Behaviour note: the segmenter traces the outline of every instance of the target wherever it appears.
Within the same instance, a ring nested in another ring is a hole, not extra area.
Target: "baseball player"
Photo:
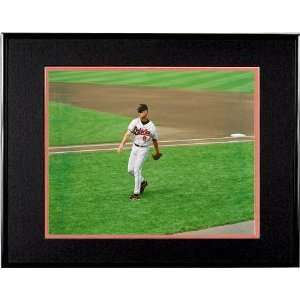
[[[153,159],[158,160],[162,155],[159,150],[158,141],[158,134],[155,126],[153,122],[148,119],[148,108],[146,104],[141,104],[137,107],[138,117],[132,120],[129,125],[127,131],[124,135],[122,140],[117,150],[120,154],[129,136],[133,134],[133,142],[131,151],[128,163],[128,171],[130,175],[134,176],[134,193],[130,197],[131,200],[139,200],[141,195],[144,191],[148,184],[141,172],[143,164],[148,155],[149,147],[152,139],[155,150],[155,154],[152,154]]]

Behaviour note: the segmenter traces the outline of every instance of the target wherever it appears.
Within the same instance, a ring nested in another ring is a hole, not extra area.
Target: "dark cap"
[[[148,111],[148,106],[145,104],[139,104],[138,108],[137,106],[137,111],[140,113],[144,111]]]

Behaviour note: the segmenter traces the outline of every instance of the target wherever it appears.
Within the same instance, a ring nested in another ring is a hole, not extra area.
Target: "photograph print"
[[[45,66],[45,239],[116,239],[227,239],[256,239],[260,238],[259,187],[259,67],[251,67],[65,67]]]

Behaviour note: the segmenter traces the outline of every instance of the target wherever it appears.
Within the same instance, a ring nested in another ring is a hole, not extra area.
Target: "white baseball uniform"
[[[147,157],[150,144],[153,139],[158,139],[158,134],[155,126],[153,122],[149,120],[143,124],[140,118],[135,118],[129,123],[128,130],[134,135],[132,148],[129,159],[128,164],[128,172],[135,177],[134,193],[139,195],[140,191],[141,184],[144,179],[141,173],[143,163]]]

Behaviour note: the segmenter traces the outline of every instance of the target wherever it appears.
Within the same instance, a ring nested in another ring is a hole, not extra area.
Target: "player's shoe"
[[[135,201],[136,201],[140,200],[140,195],[138,194],[132,194],[129,198],[130,200]]]
[[[148,184],[148,182],[144,180],[143,182],[142,180],[140,191],[141,195],[143,193]]]

